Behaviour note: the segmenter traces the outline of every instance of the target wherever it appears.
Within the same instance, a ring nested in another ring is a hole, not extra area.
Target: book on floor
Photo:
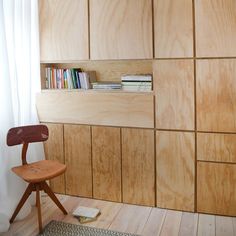
[[[96,220],[97,218],[101,213],[99,209],[98,208],[94,208],[79,206],[80,207],[76,208],[72,215],[78,219],[80,223],[86,223],[91,222]]]

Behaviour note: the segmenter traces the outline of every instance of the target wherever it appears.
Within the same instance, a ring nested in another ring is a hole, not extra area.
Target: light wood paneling
[[[202,162],[198,162],[197,171],[197,209],[199,212],[225,215],[229,215],[236,216],[236,165],[232,164],[210,163]]]
[[[154,21],[155,43],[155,58],[166,58],[189,57],[193,57],[193,27],[192,4],[192,0],[180,0],[176,1],[170,0],[154,0]]]
[[[197,159],[200,160],[208,161],[225,162],[232,162],[236,163],[236,134],[223,134],[203,133],[198,133],[197,136]]]
[[[120,134],[120,128],[100,127],[92,127],[92,147],[93,169],[93,196],[99,199],[115,201],[121,202],[121,157]]]
[[[195,171],[194,142],[194,133],[184,132],[158,131],[156,134],[156,157],[157,191],[157,205],[158,207],[190,211],[194,211],[194,179]]]
[[[40,45],[41,61],[66,60],[74,60],[89,59],[88,38],[88,0],[39,0],[39,8],[40,30]]]
[[[164,129],[175,129],[194,130],[194,69],[192,60],[164,60],[162,61],[155,61],[153,65],[154,77],[154,89],[156,97],[156,127]]]
[[[92,61],[82,61],[78,63],[63,64],[63,63],[59,64],[55,64],[56,67],[61,68],[82,68],[83,71],[96,71],[96,77],[98,81],[115,81],[119,82],[121,81],[121,77],[122,75],[133,74],[151,74],[153,73],[152,66],[152,60],[100,60],[94,61],[90,60]]]
[[[55,124],[43,123],[48,127],[49,131],[49,139],[45,142],[44,143],[44,148],[46,159],[59,161],[60,163],[64,163],[64,151],[63,132],[63,124]],[[50,180],[50,186],[54,192],[59,193],[65,193],[65,176],[64,174]]]
[[[123,128],[122,131],[122,172],[123,202],[135,204],[154,206],[155,204],[155,177],[154,144],[154,130],[135,129]]]
[[[216,59],[214,60],[198,60],[197,63],[197,129],[201,131],[209,131],[236,132],[236,59]]]
[[[216,236],[216,223],[215,216],[213,215],[199,214],[199,221],[198,232],[197,236]]]
[[[90,39],[91,59],[145,59],[153,57],[152,44],[152,1],[150,0],[108,0],[90,0]]]
[[[196,48],[198,57],[223,57],[236,56],[236,46],[235,42],[236,38],[236,21],[235,17],[236,13],[236,0],[199,0],[195,1],[196,15]]]
[[[153,94],[149,93],[136,93],[114,92],[85,91],[81,92],[77,91],[52,91],[50,92],[43,92],[37,95],[37,108],[40,121],[47,122],[69,123],[102,125],[113,126],[120,126],[154,128]]]
[[[73,125],[64,125],[64,132],[65,154],[65,164],[67,165],[66,180],[66,194],[87,197],[92,197],[92,171],[91,148],[91,134],[89,126]]]

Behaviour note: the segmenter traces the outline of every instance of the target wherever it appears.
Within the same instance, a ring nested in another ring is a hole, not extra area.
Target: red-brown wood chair
[[[22,207],[32,192],[32,191],[36,191],[36,205],[38,209],[38,217],[39,231],[42,232],[42,221],[40,201],[40,190],[44,190],[55,203],[62,211],[65,215],[67,212],[48,185],[46,181],[51,179],[64,173],[66,169],[66,166],[56,161],[48,160],[44,160],[28,164],[26,159],[26,155],[29,143],[46,141],[48,138],[48,130],[47,126],[43,125],[33,125],[31,126],[25,126],[12,128],[8,131],[7,138],[7,145],[12,146],[16,145],[23,144],[21,157],[22,159],[22,165],[12,168],[12,171],[17,175],[24,180],[29,183],[29,184],[23,195],[12,216],[9,223],[12,223]]]

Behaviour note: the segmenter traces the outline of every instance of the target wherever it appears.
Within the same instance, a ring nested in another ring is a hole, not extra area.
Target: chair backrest
[[[43,125],[32,125],[30,126],[24,126],[11,128],[8,132],[7,137],[7,144],[8,146],[12,146],[20,144],[37,142],[46,141],[48,138],[48,130],[47,126]]]
[[[29,143],[46,141],[48,138],[48,130],[47,126],[43,125],[32,125],[30,126],[24,126],[11,128],[8,132],[7,137],[7,144],[8,146],[12,146],[16,145],[23,144],[22,153],[22,163],[23,165],[27,164],[26,158],[26,154],[28,146]]]

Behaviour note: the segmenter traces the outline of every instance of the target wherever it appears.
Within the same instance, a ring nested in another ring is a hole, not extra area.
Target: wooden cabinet
[[[193,57],[193,19],[192,0],[180,0],[176,1],[170,0],[154,0],[154,22],[155,44],[155,58],[168,58],[189,57]]]
[[[199,131],[232,132],[236,132],[236,59],[216,59],[214,60],[198,60],[196,69],[197,77],[196,76],[197,84],[197,128]]]
[[[195,1],[196,29],[196,52],[198,57],[236,57],[236,46],[235,42],[236,38],[236,22],[235,18],[236,12],[236,0],[213,0],[198,0]]]
[[[43,92],[37,95],[36,104],[40,121],[48,122],[62,122],[76,124],[81,124],[115,126],[142,127],[147,128],[154,128],[154,112],[153,108],[154,104],[154,97],[152,93],[124,92],[112,92],[90,91],[83,91],[81,92],[76,90],[72,92],[64,91]]]
[[[145,59],[154,57],[153,56],[152,27],[152,0],[100,0],[90,0],[90,47],[91,59]]]
[[[122,172],[123,202],[127,203],[144,205],[153,206],[155,205],[155,167],[154,144],[154,132],[153,130],[122,128]]]
[[[156,196],[157,207],[174,209],[188,211],[194,211],[194,200],[195,168],[194,133],[186,132],[157,131],[156,136],[156,177],[157,175],[156,183],[156,187],[157,191]]]
[[[197,159],[200,160],[206,161],[225,162],[229,162],[236,163],[236,134],[230,134],[202,133],[198,133],[197,136]]]
[[[199,212],[216,214],[236,216],[236,165],[234,164],[209,163],[203,162],[198,162],[197,173],[197,211]]]
[[[80,60],[85,60],[89,59],[88,28],[88,0],[39,0],[39,10],[40,32],[40,47],[41,61]]]
[[[65,163],[67,167],[67,170],[65,174],[66,180],[66,194],[79,196],[86,197],[92,197],[92,171],[91,148],[91,135],[90,126],[80,125],[70,125],[64,124],[64,133],[65,155]]]
[[[63,133],[63,124],[55,124],[45,123],[49,130],[49,139],[44,143],[44,147],[46,159],[59,161],[60,163],[64,163],[64,152]],[[50,185],[53,191],[57,193],[60,193],[65,194],[65,178],[64,174],[50,180]]]
[[[164,60],[160,61],[155,61],[153,65],[154,77],[154,89],[156,97],[156,127],[162,129],[175,129],[194,130],[194,68],[192,60]]]
[[[121,202],[121,157],[120,134],[120,128],[102,127],[92,127],[92,147],[93,169],[93,194],[94,198]]]

